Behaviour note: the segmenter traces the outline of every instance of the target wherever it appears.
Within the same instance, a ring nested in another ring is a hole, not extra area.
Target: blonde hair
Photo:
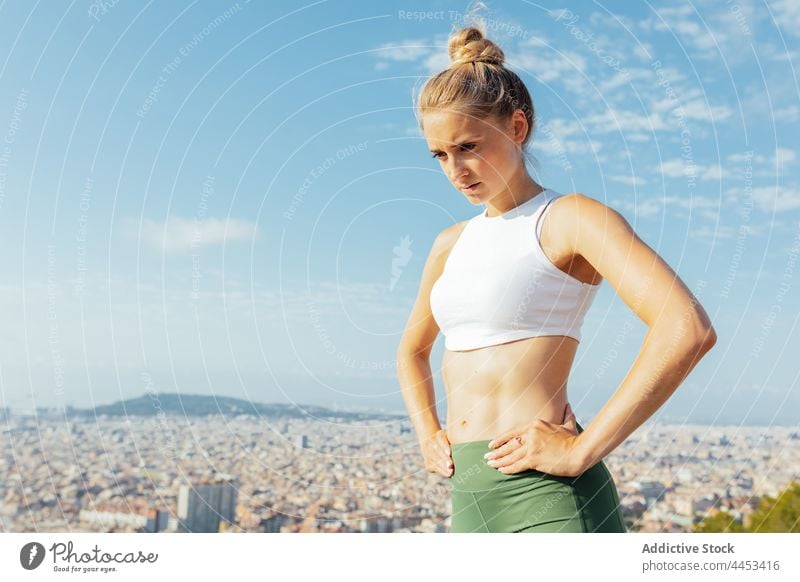
[[[458,31],[449,38],[448,51],[452,62],[449,67],[428,79],[419,94],[416,107],[421,130],[423,114],[428,110],[446,108],[480,119],[495,116],[504,120],[511,116],[516,109],[522,110],[528,122],[529,130],[521,146],[525,147],[534,134],[536,117],[531,97],[525,85],[518,75],[504,66],[505,55],[500,47],[484,36],[483,27],[469,26]]]

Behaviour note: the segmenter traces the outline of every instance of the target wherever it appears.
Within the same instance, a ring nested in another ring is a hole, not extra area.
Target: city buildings
[[[449,480],[424,470],[415,435],[395,422],[379,422],[238,416],[159,417],[37,418],[11,414],[0,435],[0,532],[127,531],[332,532],[444,532],[450,528]],[[725,510],[744,522],[762,495],[774,495],[793,479],[800,480],[800,440],[795,429],[784,427],[729,427],[645,425],[604,460],[616,481],[624,514],[630,531],[687,531],[704,515]]]

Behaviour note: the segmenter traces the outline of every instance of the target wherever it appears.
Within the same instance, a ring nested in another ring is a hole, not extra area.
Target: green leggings
[[[452,496],[452,519],[450,531],[454,533],[480,532],[611,533],[626,533],[617,490],[612,477],[604,463],[600,461],[577,477],[560,477],[534,470],[528,470],[515,474],[504,474],[488,465],[483,455],[489,452],[488,444],[491,440],[451,443],[455,473],[450,477]],[[578,432],[583,432],[583,428],[577,424]]]

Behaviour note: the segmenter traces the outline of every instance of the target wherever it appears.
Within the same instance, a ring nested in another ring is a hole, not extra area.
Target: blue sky
[[[105,403],[153,390],[403,411],[393,360],[431,243],[443,227],[481,212],[449,185],[416,128],[411,96],[428,75],[447,65],[447,33],[466,22],[466,2],[252,2],[0,3],[0,224],[6,261],[0,277],[0,299],[5,325],[0,340],[0,403],[15,408]],[[792,1],[631,4],[574,3],[566,12],[555,3],[493,2],[483,13],[489,37],[498,42],[532,93],[539,121],[531,150],[539,162],[536,179],[559,192],[581,191],[621,211],[642,238],[668,261],[707,308],[720,337],[718,344],[658,415],[661,420],[724,424],[797,424],[800,405],[798,379],[800,256],[800,179],[797,143],[800,109],[797,74],[800,9]],[[570,385],[570,398],[580,418],[591,418],[618,386],[639,350],[645,327],[605,282],[587,318]],[[439,367],[444,341],[440,335],[432,358],[444,409]]]

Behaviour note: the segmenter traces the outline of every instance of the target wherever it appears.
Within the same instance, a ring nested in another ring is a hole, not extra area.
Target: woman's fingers
[[[437,444],[439,449],[444,456],[450,458],[451,454],[450,442],[444,429],[441,429],[437,434]]]
[[[452,460],[439,454],[435,454],[435,459],[429,462],[432,464],[428,467],[429,471],[441,474],[446,477],[448,477],[452,475],[454,468]]]
[[[441,464],[444,468],[445,473],[448,473],[448,474],[444,476],[449,476],[449,473],[453,468],[453,464],[451,450],[447,438],[443,436],[440,440],[439,447],[441,458]]]
[[[443,475],[448,477],[452,474],[454,467],[452,457],[452,453],[449,440],[444,429],[440,433],[440,440],[439,444],[442,456],[442,460],[441,464],[443,468]]]
[[[495,448],[499,447],[511,439],[512,439],[520,435],[520,429],[515,429],[505,433],[489,442],[488,446],[491,448]]]
[[[497,469],[510,466],[524,459],[526,455],[526,451],[524,447],[520,447],[503,456],[488,463],[489,465]]]
[[[441,429],[430,440],[426,441],[422,444],[423,456],[425,460],[426,470],[448,477],[452,475],[454,468],[451,453],[450,443],[445,431]]]
[[[454,467],[451,457],[441,457],[437,463],[437,468],[441,474],[447,477],[451,476],[454,469]]]
[[[515,474],[528,469],[525,459],[520,459],[513,464],[498,468],[498,470],[505,474]]]
[[[488,460],[497,459],[517,449],[521,446],[521,441],[519,436],[516,436],[494,450],[483,456]]]
[[[444,457],[449,458],[447,459],[451,458],[452,453],[449,444],[442,444],[440,448],[442,453]]]

